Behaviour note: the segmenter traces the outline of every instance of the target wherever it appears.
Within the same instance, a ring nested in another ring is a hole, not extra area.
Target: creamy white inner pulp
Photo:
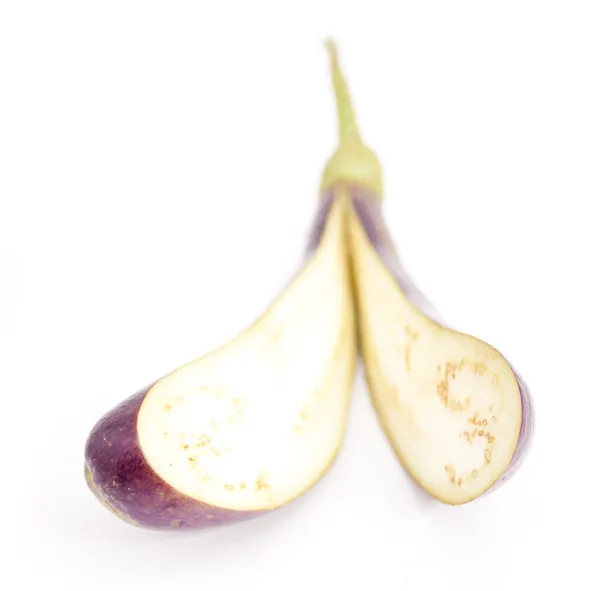
[[[356,281],[363,355],[374,405],[390,441],[400,459],[410,473],[430,494],[449,504],[464,503],[480,495],[498,479],[508,466],[517,445],[521,422],[521,398],[516,378],[508,363],[494,348],[475,338],[444,328],[419,312],[406,297],[370,243],[356,214],[352,211],[349,216],[351,251]]]
[[[170,485],[182,493],[212,505],[240,510],[258,510],[279,506],[301,494],[317,481],[333,460],[342,442],[356,356],[353,311],[349,281],[343,205],[339,202],[333,205],[321,243],[303,270],[257,322],[224,347],[177,370],[156,383],[146,396],[139,413],[137,427],[141,448],[152,469]]]

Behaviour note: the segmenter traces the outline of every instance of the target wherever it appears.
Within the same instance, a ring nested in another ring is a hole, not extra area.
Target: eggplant
[[[347,223],[360,349],[373,404],[388,439],[401,463],[417,483],[432,496],[447,504],[456,505],[467,503],[498,487],[517,471],[527,456],[533,441],[534,413],[530,392],[524,380],[500,352],[486,342],[453,329],[443,320],[406,271],[398,255],[382,214],[382,170],[375,153],[365,145],[359,133],[348,88],[340,69],[335,45],[330,42],[332,76],[338,105],[340,146],[324,176],[323,197],[326,204],[346,199],[349,203]]]

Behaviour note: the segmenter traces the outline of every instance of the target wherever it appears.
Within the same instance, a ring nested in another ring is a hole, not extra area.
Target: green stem
[[[359,186],[370,190],[381,198],[382,192],[382,180],[381,167],[375,154],[363,142],[359,133],[348,87],[340,69],[336,44],[330,39],[325,42],[330,57],[332,80],[336,98],[339,130],[339,146],[326,165],[323,173],[322,184],[322,191],[341,185],[350,186]]]
[[[327,49],[330,55],[331,70],[332,80],[337,104],[340,144],[349,140],[360,141],[360,136],[358,129],[350,95],[346,81],[340,69],[336,44],[332,39],[328,39],[325,43]]]

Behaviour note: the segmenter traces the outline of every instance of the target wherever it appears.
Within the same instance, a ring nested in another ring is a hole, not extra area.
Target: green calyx
[[[322,191],[341,185],[356,185],[374,191],[377,195],[382,196],[382,180],[381,167],[377,158],[373,151],[364,144],[359,133],[347,85],[339,67],[336,44],[331,40],[327,40],[326,45],[330,55],[332,80],[337,104],[339,135],[339,146],[325,167],[322,179]]]

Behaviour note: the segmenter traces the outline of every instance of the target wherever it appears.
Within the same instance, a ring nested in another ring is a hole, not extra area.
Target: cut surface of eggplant
[[[183,367],[156,383],[146,396],[139,413],[137,425],[141,446],[152,469],[171,486],[185,494],[211,504],[240,510],[272,508],[288,502],[318,479],[335,457],[342,440],[353,372],[354,338],[351,302],[348,289],[347,264],[343,231],[343,208],[341,203],[335,203],[329,216],[328,225],[316,253],[299,275],[259,321],[223,348]]]

